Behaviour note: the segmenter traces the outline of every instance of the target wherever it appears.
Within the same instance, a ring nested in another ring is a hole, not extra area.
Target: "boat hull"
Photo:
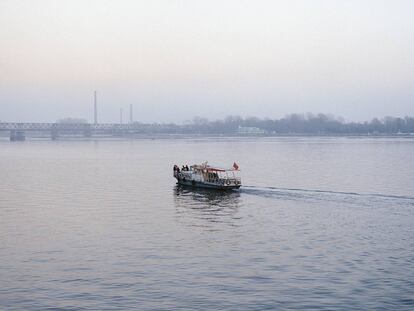
[[[189,180],[177,179],[179,184],[183,186],[198,188],[214,189],[219,190],[228,190],[239,189],[241,185],[223,185],[211,183],[202,182],[191,180]]]

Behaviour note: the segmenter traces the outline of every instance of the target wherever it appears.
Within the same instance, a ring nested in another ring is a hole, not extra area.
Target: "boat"
[[[240,172],[239,167],[235,162],[232,167],[228,169],[211,166],[205,162],[200,165],[196,164],[189,166],[183,165],[181,169],[175,164],[173,170],[175,175],[173,175],[177,180],[178,184],[185,186],[225,190],[238,189],[241,185],[241,179],[239,175]]]

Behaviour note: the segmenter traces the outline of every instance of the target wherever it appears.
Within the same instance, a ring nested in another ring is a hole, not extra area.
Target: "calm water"
[[[305,309],[366,309],[414,310],[414,139],[280,138],[276,139],[219,139],[108,141],[30,141],[19,143],[0,142],[0,310],[119,310],[136,309],[145,310],[200,309],[223,310]],[[239,192],[221,193],[177,188],[171,175],[173,164],[205,162],[231,166],[234,160],[240,165],[244,186]]]

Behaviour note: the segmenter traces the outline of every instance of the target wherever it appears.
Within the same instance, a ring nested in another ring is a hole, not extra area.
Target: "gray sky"
[[[349,120],[365,120],[373,117],[414,115],[414,1],[392,0],[334,0],[238,1],[234,0],[182,1],[167,0],[135,1],[74,0],[66,1],[0,0],[0,121],[52,121],[66,117],[93,118],[93,91],[98,90],[99,118],[101,122],[118,122],[120,106],[127,113],[130,104],[134,104],[135,121],[181,122],[200,116],[215,119],[233,115],[279,118],[288,113],[298,112],[331,113]]]

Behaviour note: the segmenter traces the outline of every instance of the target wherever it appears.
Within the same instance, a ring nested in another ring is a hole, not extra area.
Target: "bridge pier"
[[[11,130],[10,133],[10,141],[25,141],[25,133],[24,131],[16,130]]]
[[[59,137],[59,133],[57,129],[52,129],[51,132],[51,139],[53,140],[57,140]]]
[[[92,131],[90,130],[85,130],[83,133],[84,137],[90,138],[92,135]]]
[[[92,136],[92,130],[90,126],[91,125],[86,125],[83,131],[83,133],[84,137],[88,137],[88,138]]]

